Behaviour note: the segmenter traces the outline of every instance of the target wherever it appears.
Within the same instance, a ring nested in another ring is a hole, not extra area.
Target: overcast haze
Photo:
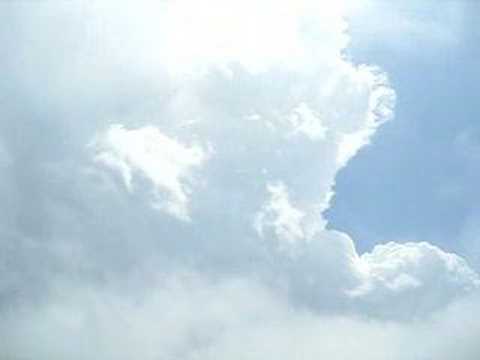
[[[405,7],[370,1],[329,2],[308,0],[180,1],[149,2],[9,1],[0,2],[1,78],[0,85],[0,192],[2,215],[0,222],[0,357],[18,359],[261,360],[265,359],[478,360],[480,325],[475,316],[480,310],[476,212],[455,209],[474,209],[479,145],[470,80],[435,69],[436,53],[456,53],[451,59],[463,60],[466,46],[475,46],[469,31],[477,7],[461,2],[406,2]],[[465,101],[469,116],[458,112],[458,122],[446,117],[431,117]],[[427,103],[424,85],[447,76],[458,87],[432,89]],[[418,216],[407,216],[404,209],[415,188]],[[455,198],[455,208],[444,213],[437,209]],[[433,160],[447,164],[440,180]],[[431,203],[430,180],[435,179],[437,201]],[[414,55],[424,67],[422,73],[408,62]],[[406,36],[428,46],[413,46]],[[433,148],[436,156],[424,155]]]

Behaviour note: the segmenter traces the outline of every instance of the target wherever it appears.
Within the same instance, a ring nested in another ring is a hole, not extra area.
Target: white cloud
[[[308,137],[313,140],[323,140],[326,136],[327,128],[322,122],[318,114],[316,114],[309,108],[307,104],[301,102],[297,107],[293,109],[292,114],[288,118],[289,123],[292,127],[292,135],[302,134]]]
[[[263,237],[265,232],[265,228],[272,227],[277,238],[286,244],[280,246],[283,247],[293,245],[296,241],[305,240],[305,236],[301,223],[305,216],[303,212],[292,206],[285,185],[281,183],[267,185],[267,189],[270,195],[270,199],[268,203],[264,205],[261,211],[256,215],[254,225],[259,235]]]
[[[202,3],[184,0],[167,3],[164,29],[167,36],[165,40],[165,59],[168,68],[175,71],[191,70],[191,65],[200,66],[209,65],[213,63],[219,65],[223,64],[238,63],[249,71],[256,73],[265,71],[273,66],[280,65],[297,70],[308,65],[310,53],[317,50],[306,46],[305,37],[301,32],[300,19],[310,12],[313,20],[321,21],[319,26],[329,30],[334,29],[340,31],[327,31],[321,34],[323,42],[321,46],[330,47],[335,51],[344,46],[346,38],[341,30],[346,26],[341,16],[343,5],[341,1],[334,5],[323,6],[318,2],[307,0],[295,1],[285,0],[277,1],[267,0],[260,2],[249,0],[243,2],[214,0],[207,6]],[[322,55],[330,56],[333,52]]]
[[[425,242],[400,244],[391,242],[384,245],[376,245],[372,252],[363,254],[360,258],[360,264],[362,268],[364,277],[361,285],[356,289],[350,290],[350,295],[375,306],[376,311],[387,316],[401,316],[413,317],[434,311],[480,287],[480,277],[468,265],[465,260],[454,254],[444,252],[439,248]],[[382,303],[382,309],[378,305]]]
[[[337,158],[337,162],[339,166],[343,166],[363,147],[369,144],[370,139],[380,125],[386,121],[392,119],[394,114],[393,111],[396,97],[395,93],[388,84],[388,79],[378,69],[361,66],[358,71],[354,76],[368,83],[372,90],[368,103],[368,107],[364,120],[363,127],[352,131],[347,132],[341,135],[339,139],[339,146]]]
[[[128,190],[133,191],[132,176],[137,171],[154,185],[156,201],[155,206],[183,220],[189,220],[188,204],[191,191],[192,175],[193,170],[202,166],[207,158],[207,152],[202,148],[196,145],[186,146],[164,135],[155,127],[147,126],[136,129],[127,129],[120,125],[111,125],[105,133],[98,136],[94,143],[96,150],[95,160],[120,172]]]
[[[324,203],[315,203],[305,209],[299,209],[292,204],[286,185],[280,182],[267,183],[266,188],[270,198],[265,202],[260,210],[255,214],[253,225],[259,236],[263,238],[269,238],[278,242],[278,250],[295,257],[300,255],[305,249],[305,245],[314,239],[315,235],[324,230],[326,223],[322,216],[322,212],[329,207],[329,202],[334,193],[328,193]]]
[[[444,252],[440,249],[434,246],[424,242],[418,243],[410,243],[400,244],[392,242],[383,245],[377,245],[371,253],[366,253],[361,256],[362,260],[368,264],[370,275],[372,278],[381,283],[386,283],[389,288],[395,291],[400,291],[407,287],[400,288],[394,285],[403,283],[402,279],[411,278],[414,289],[422,284],[436,283],[431,277],[437,277],[445,282],[442,287],[442,292],[448,292],[448,287],[453,286],[458,289],[470,290],[472,286],[479,285],[479,277],[469,267],[463,259],[454,254]]]
[[[395,95],[384,73],[372,67],[355,65],[343,56],[348,40],[342,6],[320,1],[214,1],[209,3],[182,0],[157,3],[100,2],[94,5],[45,3],[13,6],[11,20],[23,29],[9,49],[15,93],[25,95],[8,116],[17,121],[0,125],[11,138],[6,144],[8,183],[0,189],[9,201],[4,207],[2,269],[0,337],[4,354],[31,358],[172,359],[350,359],[355,358],[403,360],[422,357],[475,359],[478,324],[469,322],[476,298],[466,299],[478,286],[478,277],[461,258],[424,243],[378,245],[368,254],[360,255],[349,235],[328,228],[323,213],[329,207],[337,173],[368,142],[383,122],[392,118]],[[128,192],[147,194],[156,206],[182,220],[193,219],[189,227],[160,215],[106,177],[105,167],[120,173]],[[436,341],[458,327],[464,342]],[[85,157],[85,143],[92,143],[96,170]],[[63,56],[46,55],[60,32],[65,39],[54,43]],[[58,140],[38,143],[40,132]],[[115,119],[117,125],[105,124],[105,119]],[[186,269],[193,277],[180,275]]]
[[[252,217],[257,235],[264,238],[247,251],[247,256],[259,256],[263,247],[279,262],[269,271],[280,274],[293,297],[318,309],[343,306],[351,302],[368,313],[370,306],[378,307],[378,313],[389,318],[409,316],[415,301],[394,308],[396,313],[389,313],[390,305],[404,301],[404,293],[415,299],[426,299],[422,314],[448,303],[469,284],[475,288],[475,276],[458,268],[447,270],[447,262],[439,260],[436,267],[429,262],[430,257],[417,255],[414,262],[407,253],[436,254],[439,259],[449,258],[441,250],[396,244],[404,257],[400,263],[380,246],[360,257],[349,235],[326,229],[326,222],[322,213],[329,207],[337,172],[369,141],[381,124],[392,118],[395,96],[384,73],[375,67],[351,64],[342,54],[348,40],[341,7],[332,9],[306,1],[296,5],[291,2],[219,2],[208,8],[199,2],[165,2],[157,12],[164,22],[152,21],[149,4],[137,9],[138,15],[160,34],[156,46],[159,52],[158,66],[166,69],[169,87],[176,89],[165,104],[168,121],[158,122],[158,128],[148,125],[129,130],[119,125],[111,127],[97,142],[97,160],[122,172],[126,185],[131,188],[133,172],[137,171],[151,181],[157,191],[167,193],[166,201],[156,194],[155,200],[167,211],[183,219],[189,218],[188,206],[193,171],[203,166],[202,173],[209,185],[204,188],[196,206],[196,215],[208,224],[215,223],[215,232],[240,248],[250,236]],[[198,146],[187,146],[162,134],[163,127],[173,134],[187,134],[215,146],[215,155],[206,167],[207,151]],[[440,293],[431,287],[433,282],[449,286],[452,290]],[[137,48],[139,57],[151,56],[152,50]],[[186,130],[176,124],[190,123]],[[458,276],[459,282],[450,281],[450,276]],[[199,225],[198,232],[209,232]]]
[[[296,358],[311,360],[322,358],[337,360],[363,359],[382,360],[386,359],[399,360],[422,358],[475,360],[478,356],[478,339],[480,327],[473,314],[479,311],[478,298],[468,298],[427,319],[413,322],[386,322],[358,317],[319,314],[293,307],[279,294],[250,279],[238,278],[220,281],[185,273],[166,275],[148,290],[120,296],[111,291],[80,287],[63,287],[56,290],[58,295],[42,306],[23,306],[22,311],[16,314],[6,313],[1,324],[3,355],[15,357],[61,359],[67,357],[72,360],[89,358],[112,359],[175,359],[196,360],[240,359],[261,360],[270,357],[281,360]]]

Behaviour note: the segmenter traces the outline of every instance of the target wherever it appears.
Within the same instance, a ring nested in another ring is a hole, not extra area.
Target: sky
[[[476,123],[475,15],[480,9],[470,2],[390,2],[363,0],[342,2],[271,0],[151,1],[133,3],[125,1],[0,1],[0,104],[0,357],[16,359],[258,360],[262,359],[477,360],[480,325],[473,315],[480,311],[480,289],[475,192],[479,144]]]
[[[399,241],[424,240],[469,257],[473,265],[480,266],[479,250],[476,235],[479,211],[476,190],[480,174],[478,155],[480,132],[476,99],[479,89],[480,73],[475,59],[479,56],[478,43],[480,36],[475,20],[480,10],[477,2],[471,1],[421,2],[403,2],[392,9],[393,5],[381,4],[376,10],[384,15],[371,22],[369,15],[353,17],[350,23],[352,38],[349,54],[355,61],[374,63],[387,71],[397,94],[396,119],[380,129],[371,146],[363,148],[354,161],[337,176],[336,199],[328,216],[336,228],[340,228],[355,236],[359,247],[368,250],[377,243],[392,240]],[[386,23],[405,24],[392,29]],[[387,28],[391,29],[388,36],[382,36]]]

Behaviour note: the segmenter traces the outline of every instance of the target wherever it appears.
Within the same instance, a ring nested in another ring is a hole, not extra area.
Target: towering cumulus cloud
[[[7,75],[0,88],[2,101],[0,151],[2,218],[0,222],[1,265],[0,290],[0,357],[26,359],[267,359],[445,359],[476,360],[480,354],[477,342],[480,328],[470,315],[478,311],[480,278],[462,258],[427,243],[389,243],[377,246],[369,253],[359,254],[350,236],[330,228],[323,213],[331,206],[336,175],[372,138],[380,126],[393,117],[395,94],[384,72],[372,66],[353,63],[344,54],[349,39],[345,17],[355,6],[309,0],[209,1],[178,0],[139,3],[115,2],[1,2],[0,36],[7,56],[0,61]]]

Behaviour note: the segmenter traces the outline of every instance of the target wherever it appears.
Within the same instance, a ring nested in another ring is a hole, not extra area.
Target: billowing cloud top
[[[1,89],[5,101],[1,122],[0,165],[4,214],[0,228],[2,246],[0,292],[2,350],[5,355],[29,358],[168,359],[349,359],[353,358],[377,359],[448,358],[447,354],[463,352],[465,360],[475,359],[474,338],[480,334],[479,326],[469,323],[466,311],[475,307],[480,279],[462,258],[426,243],[388,243],[360,256],[350,236],[329,228],[323,214],[331,205],[336,174],[368,143],[380,125],[393,117],[395,94],[384,72],[372,66],[355,64],[343,55],[349,40],[344,14],[352,7],[315,1],[195,1],[179,0],[133,4],[102,2],[91,4],[77,2],[2,3],[0,9],[10,16],[0,30],[8,58],[0,61],[9,74]],[[444,334],[459,321],[465,322],[462,344],[434,344],[429,331]]]

